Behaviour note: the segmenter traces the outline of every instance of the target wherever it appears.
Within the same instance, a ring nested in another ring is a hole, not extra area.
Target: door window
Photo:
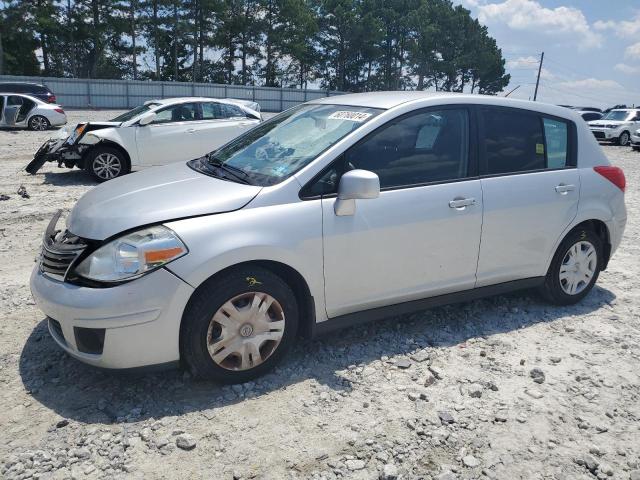
[[[202,103],[202,116],[203,120],[216,120],[225,118],[223,112],[222,105],[218,103],[213,102],[209,103]]]
[[[24,99],[22,97],[18,96],[9,96],[7,101],[7,105],[10,106],[20,106],[24,103]]]
[[[566,122],[544,118],[543,121],[546,144],[547,168],[552,169],[563,168],[567,165],[568,151],[568,126]]]
[[[460,179],[467,176],[469,144],[469,117],[466,109],[445,109],[424,111],[409,115],[382,127],[345,153],[344,158],[344,169],[363,169],[372,171],[379,176],[381,188],[389,188]]]
[[[194,121],[199,119],[199,115],[197,105],[196,103],[188,103],[184,104],[180,104],[168,107],[156,113],[156,117],[152,123],[153,124],[158,124],[176,122]]]
[[[515,109],[503,109],[493,108],[480,110],[484,132],[481,144],[484,152],[485,174],[496,174],[513,173],[543,169],[545,168],[545,147],[541,121],[539,116],[526,111],[519,111]]]
[[[223,112],[224,118],[246,118],[245,112],[239,107],[235,105],[227,104],[221,104]]]

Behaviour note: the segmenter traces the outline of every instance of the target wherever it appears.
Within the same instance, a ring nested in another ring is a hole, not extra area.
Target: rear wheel
[[[544,297],[551,302],[560,305],[568,305],[576,303],[588,294],[597,280],[601,269],[602,247],[602,242],[599,236],[592,230],[585,228],[581,228],[572,232],[563,240],[555,254],[541,290]]]
[[[44,131],[50,129],[51,125],[47,118],[43,116],[39,115],[35,115],[28,120],[28,126],[30,130],[39,131]]]
[[[626,132],[622,132],[618,139],[618,144],[621,146],[627,146],[629,143],[630,139],[630,135],[629,133],[625,131]]]
[[[128,163],[121,151],[115,148],[107,146],[99,146],[88,153],[85,164],[88,171],[100,182],[104,182],[125,174],[129,172]]]
[[[242,383],[262,375],[274,367],[294,341],[298,325],[298,308],[295,295],[289,286],[281,278],[269,271],[259,267],[241,267],[222,277],[209,280],[196,291],[184,314],[180,340],[181,356],[194,376],[198,378],[209,379],[225,383]]]

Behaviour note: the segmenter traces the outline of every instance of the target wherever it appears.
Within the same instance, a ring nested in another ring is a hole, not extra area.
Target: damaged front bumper
[[[38,150],[34,156],[33,160],[28,164],[25,170],[30,174],[34,174],[47,162],[58,162],[59,167],[63,166],[70,168],[76,166],[80,166],[84,153],[89,145],[78,144],[73,135],[65,138],[53,138],[45,142]]]

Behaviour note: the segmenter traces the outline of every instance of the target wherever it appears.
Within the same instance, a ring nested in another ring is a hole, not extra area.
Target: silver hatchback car
[[[225,382],[244,382],[271,369],[300,334],[311,336],[358,322],[524,288],[537,287],[546,299],[559,305],[573,304],[588,294],[620,242],[626,221],[624,173],[610,164],[585,123],[575,112],[556,106],[478,95],[381,92],[325,98],[297,106],[258,126],[203,158],[133,174],[94,188],[79,200],[60,231],[56,215],[45,234],[41,257],[31,276],[31,289],[56,342],[72,356],[95,366],[118,369],[182,362],[197,376]]]

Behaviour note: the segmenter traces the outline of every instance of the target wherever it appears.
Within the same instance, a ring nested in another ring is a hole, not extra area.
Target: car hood
[[[227,212],[239,209],[246,205],[258,194],[262,187],[236,183],[215,178],[196,172],[183,163],[177,163],[132,174],[103,183],[86,193],[76,204],[67,220],[67,227],[70,232],[85,239],[102,240],[124,231],[143,226],[187,217]]]

